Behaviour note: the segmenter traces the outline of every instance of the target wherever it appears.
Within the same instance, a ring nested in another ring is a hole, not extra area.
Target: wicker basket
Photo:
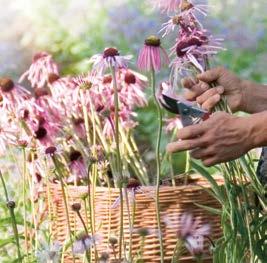
[[[220,209],[220,205],[218,201],[211,196],[205,189],[211,189],[210,184],[200,176],[195,175],[188,185],[172,187],[166,186],[162,186],[160,192],[161,217],[168,216],[178,217],[184,213],[190,212],[196,217],[200,218],[201,222],[211,224],[212,228],[212,233],[211,237],[214,241],[221,236],[220,217],[210,213],[196,205],[196,203],[214,208]],[[136,255],[140,247],[141,238],[134,230],[144,228],[155,230],[152,234],[145,239],[145,244],[143,257],[145,262],[160,262],[159,243],[156,232],[157,226],[156,217],[155,202],[153,198],[154,194],[154,188],[150,187],[142,187],[142,190],[135,194],[134,202],[135,206],[135,216],[133,231],[129,231],[129,215],[126,205],[124,205],[124,229],[125,241],[129,240],[129,232],[132,232],[132,241],[133,255]],[[120,227],[119,213],[119,206],[114,208],[112,206],[119,196],[119,189],[96,188],[94,201],[95,223],[96,230],[103,238],[102,242],[97,248],[100,253],[110,251],[108,243],[109,233],[118,235]],[[62,196],[60,185],[54,184],[50,185],[51,201],[50,205],[53,218],[52,230],[54,239],[63,243],[68,237],[68,230],[67,225],[66,212]],[[82,197],[88,192],[88,188],[83,186],[68,186],[67,191],[70,219],[72,231],[83,231],[82,225],[76,213],[71,210],[70,206],[75,202],[79,202],[83,205]],[[162,232],[164,243],[165,258],[164,262],[170,262],[177,240],[176,235],[177,227],[167,227],[162,221]],[[185,254],[179,262],[194,262],[189,254]],[[71,253],[66,253],[64,262],[73,262]],[[206,249],[207,258],[207,262],[211,262],[211,258],[208,245]],[[88,215],[83,207],[81,213],[88,221]],[[216,177],[218,184],[222,185],[224,180],[220,177]],[[79,259],[75,261],[81,263]]]

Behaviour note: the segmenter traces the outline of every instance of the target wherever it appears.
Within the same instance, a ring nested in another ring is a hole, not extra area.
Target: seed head
[[[7,203],[7,207],[13,209],[16,207],[16,203],[13,201],[8,201]]]
[[[81,204],[79,203],[73,203],[72,206],[71,205],[73,211],[78,212],[81,210]]]
[[[116,48],[112,47],[110,48],[106,48],[104,51],[103,57],[105,58],[109,57],[113,57],[118,56],[120,55],[118,50]]]
[[[124,83],[131,84],[135,84],[136,82],[136,78],[134,74],[130,72],[127,72],[125,75],[124,81],[126,82]]]
[[[2,92],[11,92],[9,91],[13,90],[14,86],[15,86],[13,81],[9,78],[3,77],[4,78],[0,78],[0,88]]]
[[[160,39],[156,36],[152,35],[153,36],[149,36],[145,41],[145,45],[149,46],[158,47],[162,44],[161,43]]]
[[[118,240],[117,237],[113,236],[112,235],[109,239],[109,244],[110,242],[111,246],[114,246],[118,244]]]

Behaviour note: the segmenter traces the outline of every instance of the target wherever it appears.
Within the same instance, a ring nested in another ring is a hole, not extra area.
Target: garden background
[[[27,69],[31,61],[32,56],[36,51],[45,50],[52,53],[55,60],[59,62],[61,71],[65,74],[86,72],[89,66],[87,61],[92,55],[101,51],[107,46],[115,46],[125,54],[132,54],[136,56],[146,36],[157,33],[161,27],[159,21],[165,22],[166,18],[151,8],[148,2],[139,0],[34,0],[18,0],[12,1],[0,0],[1,7],[0,12],[0,76],[9,76],[16,79]],[[220,53],[214,65],[223,65],[244,77],[258,82],[267,83],[267,36],[266,32],[267,26],[267,5],[266,0],[251,1],[247,0],[209,0],[212,8],[207,27],[213,32],[225,38],[227,51]],[[152,105],[139,111],[138,120],[140,124],[135,131],[144,159],[151,169],[155,166],[153,162],[154,157],[153,150],[156,134],[156,112]],[[12,237],[12,232],[5,221],[7,217],[3,195],[0,195],[0,241],[0,262],[9,262],[8,259],[13,253],[9,246],[6,246]],[[8,188],[13,199],[20,200],[20,183],[18,170],[12,161],[8,162],[6,158],[2,158],[0,166],[11,171],[8,181]],[[176,168],[178,173],[183,170],[183,159],[180,155],[180,164]],[[18,223],[23,224],[19,209],[17,211]],[[166,133],[162,149],[169,139]],[[168,39],[166,39],[164,45],[168,48],[170,47]],[[151,97],[151,91],[147,90],[148,97]],[[163,74],[158,78],[168,77]]]

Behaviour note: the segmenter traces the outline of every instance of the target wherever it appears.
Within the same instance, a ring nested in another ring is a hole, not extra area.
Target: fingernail
[[[224,92],[224,88],[222,87],[218,87],[217,90],[218,93],[222,95]]]

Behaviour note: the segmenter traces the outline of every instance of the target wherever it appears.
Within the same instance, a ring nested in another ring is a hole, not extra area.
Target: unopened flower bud
[[[16,203],[13,201],[8,201],[7,203],[7,207],[13,209],[16,207]]]
[[[81,210],[81,204],[79,203],[73,203],[71,206],[73,211],[78,212]]]
[[[149,230],[146,228],[142,228],[138,229],[137,233],[142,237],[145,237],[149,235]]]
[[[109,239],[109,243],[113,246],[117,245],[118,244],[118,240],[117,237],[113,236],[112,235]]]

